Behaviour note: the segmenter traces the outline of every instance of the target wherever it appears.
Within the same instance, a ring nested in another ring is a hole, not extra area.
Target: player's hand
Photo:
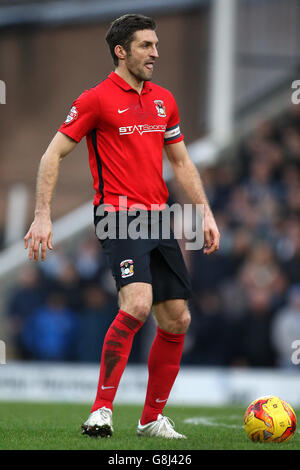
[[[43,261],[46,259],[47,249],[53,250],[52,241],[52,224],[49,216],[40,216],[35,218],[28,231],[24,238],[25,249],[27,249],[29,244],[29,251],[28,256],[31,261],[33,258],[36,263],[39,258],[40,244],[41,246],[41,260]]]
[[[204,216],[203,224],[204,238],[204,247],[203,252],[208,255],[218,250],[220,241],[220,234],[215,221],[213,215],[210,210],[206,210]]]

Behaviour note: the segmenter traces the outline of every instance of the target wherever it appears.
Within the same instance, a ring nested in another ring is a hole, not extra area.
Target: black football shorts
[[[143,229],[150,234],[150,226],[154,227],[155,236],[144,238],[140,237],[133,239],[129,236],[124,237],[124,222],[120,231],[120,220],[118,211],[112,216],[116,226],[116,232],[111,236],[110,230],[107,238],[103,236],[104,230],[104,218],[108,214],[97,216],[97,205],[94,210],[94,221],[96,234],[101,244],[116,283],[118,292],[121,287],[134,282],[142,282],[151,284],[153,292],[153,303],[174,299],[188,299],[191,294],[191,288],[189,275],[178,243],[171,228],[168,234],[162,233],[162,221],[161,210],[157,217],[158,221],[153,224],[150,220],[150,212],[143,211]],[[140,216],[139,212],[137,215],[126,215],[126,229]]]

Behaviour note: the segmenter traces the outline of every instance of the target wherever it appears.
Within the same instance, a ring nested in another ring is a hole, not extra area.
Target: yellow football
[[[289,440],[294,435],[296,428],[296,416],[291,406],[286,402],[280,398],[273,396],[265,396],[257,399],[250,403],[244,415],[244,429],[249,438],[254,442],[274,442],[279,443]]]

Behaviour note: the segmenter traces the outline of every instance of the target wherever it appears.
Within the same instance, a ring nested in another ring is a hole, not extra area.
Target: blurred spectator
[[[213,285],[216,289],[223,280],[228,267],[225,262],[225,258],[221,252],[216,253],[212,256],[207,256],[203,254],[203,251],[195,251],[192,256],[191,265],[192,287],[195,292],[201,292],[212,288]]]
[[[78,273],[82,281],[89,282],[97,281],[97,280],[101,273],[104,265],[104,260],[102,256],[101,246],[95,235],[93,239],[88,238],[88,239],[82,241],[79,246],[76,253],[76,260],[75,262]]]
[[[270,301],[270,307],[276,306],[280,303],[285,292],[286,284],[286,280],[275,257],[272,247],[265,241],[259,241],[252,249],[248,255],[239,273],[239,281],[246,291],[250,292],[250,298],[254,290],[259,289],[263,290]]]
[[[254,157],[250,163],[249,173],[246,178],[244,184],[245,187],[252,203],[256,204],[269,195],[272,190],[272,170],[273,170],[271,162],[264,156]]]
[[[228,202],[228,204],[225,209],[230,215],[230,223],[232,228],[237,227],[243,226],[247,229],[254,233],[259,222],[259,212],[255,210],[252,202],[251,201],[249,191],[248,193],[247,188],[241,185],[233,186]]]
[[[78,360],[88,362],[99,362],[101,356],[102,346],[107,330],[117,314],[118,308],[116,300],[109,295],[97,284],[91,284],[84,289],[84,305],[80,312],[79,327],[80,334],[78,338],[77,348]]]
[[[51,280],[55,281],[62,271],[68,262],[68,258],[60,246],[55,246],[55,250],[53,252],[49,253],[44,262],[39,263],[39,266],[45,277]]]
[[[235,361],[236,365],[244,365],[252,367],[273,367],[275,364],[275,351],[273,348],[270,335],[270,327],[272,319],[272,313],[270,292],[263,288],[256,287],[248,291],[248,308],[237,325],[236,348],[236,354]]]
[[[300,284],[298,284],[293,286],[289,289],[287,302],[282,309],[277,312],[271,326],[271,334],[273,346],[277,353],[277,363],[280,367],[289,368],[294,367],[291,358],[293,352],[292,345],[295,340],[300,340]]]
[[[55,283],[56,287],[62,292],[63,292],[66,300],[67,306],[73,310],[78,311],[82,308],[83,304],[81,285],[81,282],[78,271],[76,269],[75,264],[71,260],[67,260],[61,268],[56,278]]]
[[[287,155],[289,162],[295,162],[300,161],[300,142],[299,123],[297,124],[292,123],[284,128],[282,132],[282,141],[283,147]]]
[[[277,245],[277,249],[278,257],[280,260],[282,269],[289,283],[292,284],[298,283],[300,279],[300,219],[295,216],[291,216],[283,219],[281,229],[281,236],[278,241]]]
[[[33,360],[46,360],[61,361],[72,360],[75,358],[76,344],[78,332],[78,319],[74,311],[67,307],[66,300],[63,293],[57,290],[48,294],[46,302],[36,309],[26,320],[22,334],[22,343]]]
[[[213,200],[209,200],[214,211],[222,211],[224,214],[224,210],[228,202],[232,189],[236,185],[237,179],[237,172],[234,165],[230,162],[223,162],[219,165],[215,169],[214,177],[216,181],[216,188]]]
[[[41,281],[40,274],[36,266],[28,264],[18,272],[17,283],[10,294],[8,302],[7,313],[8,334],[9,334],[11,344],[15,350],[16,355],[23,359],[27,359],[27,353],[20,338],[24,325],[31,314],[44,302],[46,294],[44,287]]]
[[[233,342],[235,332],[232,323],[224,316],[219,297],[214,290],[206,290],[199,294],[195,294],[191,305],[192,321],[192,327],[188,334],[190,351],[183,356],[183,362],[202,365],[219,366],[229,365],[232,361],[234,340]]]

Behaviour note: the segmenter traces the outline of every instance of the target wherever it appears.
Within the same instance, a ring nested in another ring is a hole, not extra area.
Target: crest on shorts
[[[163,101],[161,100],[154,100],[154,103],[159,117],[166,117],[166,109]]]
[[[76,107],[77,106],[73,106],[69,112],[69,113],[65,121],[65,124],[68,124],[73,121],[77,119],[78,115],[78,111]]]
[[[120,263],[121,275],[122,278],[126,278],[132,276],[134,273],[134,264],[132,259],[128,259],[124,260]]]

